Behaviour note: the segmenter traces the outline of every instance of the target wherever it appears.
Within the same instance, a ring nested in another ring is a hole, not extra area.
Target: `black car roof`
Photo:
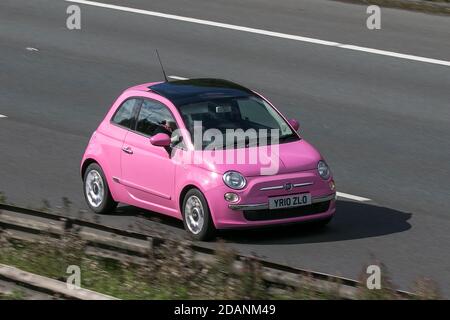
[[[240,85],[227,80],[208,78],[199,78],[200,79],[177,80],[179,81],[164,82],[149,86],[149,89],[158,94],[168,99],[177,106],[189,103],[193,103],[210,99],[240,97],[244,97],[255,94],[251,90]]]

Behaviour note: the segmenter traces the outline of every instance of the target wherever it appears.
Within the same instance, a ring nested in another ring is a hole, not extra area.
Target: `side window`
[[[118,109],[113,117],[112,121],[117,124],[121,126],[123,126],[127,128],[133,128],[134,130],[134,121],[135,109],[138,105],[139,103],[139,99],[129,99],[122,103],[122,104]]]
[[[171,136],[173,131],[177,129],[176,123],[171,113],[167,107],[159,102],[150,100],[144,99],[141,107],[137,122],[136,131],[149,136],[152,136],[158,133],[165,133]]]

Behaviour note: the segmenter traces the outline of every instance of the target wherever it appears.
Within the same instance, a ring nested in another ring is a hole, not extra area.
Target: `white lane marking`
[[[105,8],[128,12],[152,16],[181,21],[199,24],[234,30],[251,33],[286,39],[322,45],[357,51],[409,60],[447,66],[450,66],[450,61],[441,60],[413,55],[394,52],[358,46],[346,44],[330,41],[301,36],[248,27],[194,18],[146,10],[91,1],[83,0],[64,0],[67,2],[82,4]]]
[[[190,79],[188,78],[177,76],[172,75],[167,77],[175,80],[186,80]]]
[[[372,200],[367,198],[366,198],[349,194],[340,192],[337,192],[337,196],[343,198],[345,198],[353,200],[363,202]]]
[[[0,118],[7,118],[7,116],[5,115],[0,114]]]

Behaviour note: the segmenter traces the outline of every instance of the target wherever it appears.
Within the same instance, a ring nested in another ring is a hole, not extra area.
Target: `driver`
[[[161,121],[159,126],[156,129],[154,133],[154,134],[163,133],[164,133],[170,136],[172,142],[177,141],[178,137],[177,135],[173,135],[172,137],[173,132],[177,129],[177,125],[176,125],[175,121],[174,121],[170,119],[165,119]]]

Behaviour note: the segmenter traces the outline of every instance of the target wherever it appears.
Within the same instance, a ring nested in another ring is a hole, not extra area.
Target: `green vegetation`
[[[38,243],[23,242],[0,237],[0,263],[15,266],[23,270],[63,281],[70,275],[66,273],[68,265],[78,265],[81,270],[81,279],[82,287],[123,299],[342,299],[339,295],[339,282],[326,289],[319,290],[313,284],[314,280],[310,277],[304,276],[300,277],[301,287],[296,289],[283,288],[279,290],[270,290],[268,285],[261,276],[261,267],[257,260],[250,258],[242,262],[243,270],[237,273],[233,267],[236,253],[221,246],[217,251],[215,263],[201,263],[193,259],[194,252],[187,243],[185,244],[167,241],[148,256],[148,264],[144,266],[105,258],[99,258],[85,254],[84,249],[85,244],[73,233],[61,240],[50,238]],[[392,285],[388,277],[384,277],[381,290],[369,290],[361,285],[355,298],[364,299],[399,299],[403,298],[389,289]],[[418,299],[435,299],[439,297],[433,282],[422,280],[417,283]],[[20,293],[9,296],[0,296],[4,299],[21,299]]]
[[[338,299],[336,292],[319,292],[308,284],[309,280],[305,277],[305,285],[296,290],[283,290],[278,293],[272,293],[261,277],[261,267],[257,261],[251,258],[243,262],[243,270],[236,273],[232,266],[235,259],[235,252],[221,247],[217,252],[217,261],[213,263],[200,263],[193,259],[194,253],[188,244],[183,244],[167,241],[149,255],[148,264],[144,266],[108,259],[90,256],[84,253],[85,244],[75,235],[71,234],[61,240],[48,238],[44,241],[36,243],[0,238],[0,263],[15,266],[23,270],[63,281],[70,275],[66,273],[68,265],[78,265],[81,270],[81,281],[82,287],[123,299],[325,299],[329,298]]]
[[[23,291],[19,290],[15,290],[9,294],[1,293],[0,291],[0,300],[23,300],[25,296],[24,295]]]

